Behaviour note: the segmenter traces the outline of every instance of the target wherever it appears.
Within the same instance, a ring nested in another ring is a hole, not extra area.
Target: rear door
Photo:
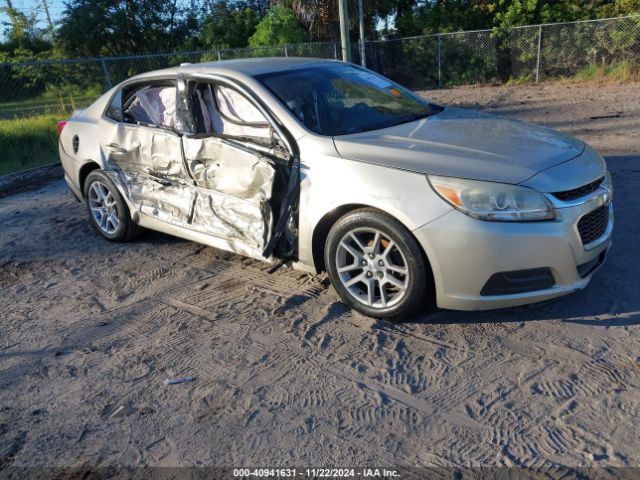
[[[176,105],[177,95],[175,78],[138,84],[125,88],[116,94],[106,114],[117,125],[109,129],[102,142],[106,170],[122,188],[136,210],[143,214],[177,226],[188,227],[196,192],[182,155],[181,135],[177,127]]]
[[[188,110],[192,122],[191,131],[183,134],[184,159],[190,176],[194,180],[197,190],[192,218],[192,228],[223,239],[228,250],[256,257],[270,257],[285,229],[283,215],[289,218],[289,189],[291,155],[277,140],[278,136],[265,113],[256,101],[231,84],[194,78],[178,80],[179,90],[184,96],[180,101]],[[293,255],[293,242],[278,251],[280,257]]]

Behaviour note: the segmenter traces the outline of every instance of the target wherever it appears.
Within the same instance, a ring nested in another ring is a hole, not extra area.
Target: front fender
[[[438,218],[452,210],[430,187],[425,176],[421,174],[346,159],[336,156],[319,154],[305,155],[305,149],[301,148],[302,154],[300,196],[299,243],[299,262],[305,266],[315,268],[313,257],[313,233],[324,217],[344,206],[356,205],[376,208],[392,216],[402,223],[408,230],[412,231]]]

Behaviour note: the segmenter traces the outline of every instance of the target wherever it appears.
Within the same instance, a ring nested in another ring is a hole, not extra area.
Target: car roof
[[[256,58],[225,60],[202,63],[185,63],[175,67],[143,73],[135,76],[130,80],[141,80],[158,78],[176,75],[179,73],[190,74],[203,73],[238,76],[239,75],[253,76],[298,68],[302,66],[308,66],[322,64],[343,63],[339,61],[315,58],[291,57],[265,57],[261,58]]]

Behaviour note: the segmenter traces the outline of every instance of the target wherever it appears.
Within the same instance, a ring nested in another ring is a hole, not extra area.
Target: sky
[[[12,0],[13,7],[17,10],[26,14],[36,13],[35,14],[38,20],[38,28],[47,28],[46,17],[43,6],[42,0]],[[65,7],[63,0],[47,0],[51,17],[54,22],[61,17]],[[10,21],[9,17],[4,11],[0,15],[0,22],[2,25],[2,34],[5,29],[4,24],[9,23]],[[6,0],[0,0],[0,4],[2,7],[6,7]]]

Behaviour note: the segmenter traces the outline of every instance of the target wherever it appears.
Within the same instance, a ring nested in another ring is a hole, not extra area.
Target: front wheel
[[[88,175],[84,187],[84,194],[91,224],[101,235],[109,240],[119,242],[127,241],[138,235],[142,229],[132,221],[127,205],[115,186],[108,176],[99,170],[94,170]]]
[[[418,311],[425,297],[428,278],[426,261],[416,240],[406,228],[392,217],[373,209],[362,209],[350,213],[341,218],[331,229],[327,238],[325,249],[325,264],[330,278],[334,287],[344,301],[356,310],[368,316],[396,320],[407,318]]]

